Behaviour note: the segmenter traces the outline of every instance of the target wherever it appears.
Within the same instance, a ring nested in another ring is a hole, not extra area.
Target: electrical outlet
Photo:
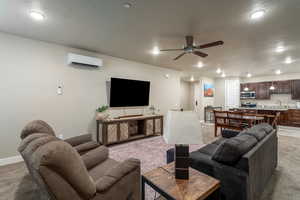
[[[62,95],[63,93],[63,91],[62,86],[59,85],[57,89],[57,93],[58,95]]]

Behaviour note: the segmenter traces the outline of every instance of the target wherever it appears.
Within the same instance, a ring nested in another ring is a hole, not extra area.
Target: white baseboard
[[[18,155],[20,156],[7,157],[7,158],[0,159],[0,166],[3,166],[16,163],[23,161],[23,160],[22,156]]]

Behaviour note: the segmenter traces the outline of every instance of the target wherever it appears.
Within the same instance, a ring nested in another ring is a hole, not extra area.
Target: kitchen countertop
[[[283,108],[285,107],[251,107],[253,108],[245,107],[240,107],[237,109],[244,109],[248,110],[246,109],[253,110],[268,110],[283,111],[288,111],[290,109],[299,109],[295,107]]]

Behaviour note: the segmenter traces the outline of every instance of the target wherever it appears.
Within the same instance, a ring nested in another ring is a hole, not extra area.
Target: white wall
[[[181,88],[180,97],[180,108],[183,108],[185,110],[192,110],[193,106],[192,107],[193,102],[192,93],[192,88],[191,83],[187,81],[181,80],[180,83],[180,90]]]
[[[198,81],[193,84],[194,98],[194,102],[198,101],[198,105],[194,108],[195,110],[198,114],[200,120],[204,120],[204,109],[205,107],[210,105],[213,106],[215,97],[204,97],[204,84],[207,83],[214,84],[214,80],[210,78],[204,77],[203,77]],[[214,92],[215,94],[215,91]]]
[[[63,134],[65,138],[89,132],[95,133],[95,123],[94,116],[96,107],[100,105],[107,104],[106,83],[112,77],[117,77],[151,81],[150,105],[153,105],[161,110],[161,113],[165,113],[169,108],[179,107],[180,103],[180,72],[116,58],[57,45],[23,38],[11,35],[0,33],[1,70],[0,77],[1,82],[0,89],[0,97],[1,101],[0,108],[1,112],[0,119],[0,149],[0,158],[17,155],[17,148],[20,141],[19,136],[22,129],[27,122],[36,119],[41,119],[50,123],[54,128],[57,134]],[[104,67],[97,69],[82,67],[67,66],[66,61],[66,57],[69,52],[79,53],[98,57],[104,59]],[[63,85],[64,94],[60,96],[55,93],[59,83]],[[123,110],[112,110],[111,115],[123,114]],[[142,109],[133,109],[126,112],[142,112]],[[166,73],[170,75],[169,79],[165,78]]]
[[[214,80],[215,84],[215,91],[214,106],[219,107],[224,107],[225,105],[225,79],[223,78],[218,78]]]

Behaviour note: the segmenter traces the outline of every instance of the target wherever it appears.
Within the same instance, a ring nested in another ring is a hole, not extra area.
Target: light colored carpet
[[[293,137],[279,136],[279,164],[277,169],[269,184],[266,187],[265,192],[260,200],[300,200],[300,139]],[[110,155],[115,159],[121,161],[129,157],[133,157],[141,159],[142,165],[142,172],[145,172],[154,168],[165,164],[165,151],[172,146],[165,144],[161,137],[155,137],[110,147]],[[36,194],[37,189],[32,182],[31,178],[27,175],[27,170],[23,163],[18,163],[16,164],[0,167],[0,200],[33,200],[37,199],[35,194]],[[147,199],[152,199],[154,192],[147,187]],[[199,147],[194,145],[191,146],[191,150]]]

